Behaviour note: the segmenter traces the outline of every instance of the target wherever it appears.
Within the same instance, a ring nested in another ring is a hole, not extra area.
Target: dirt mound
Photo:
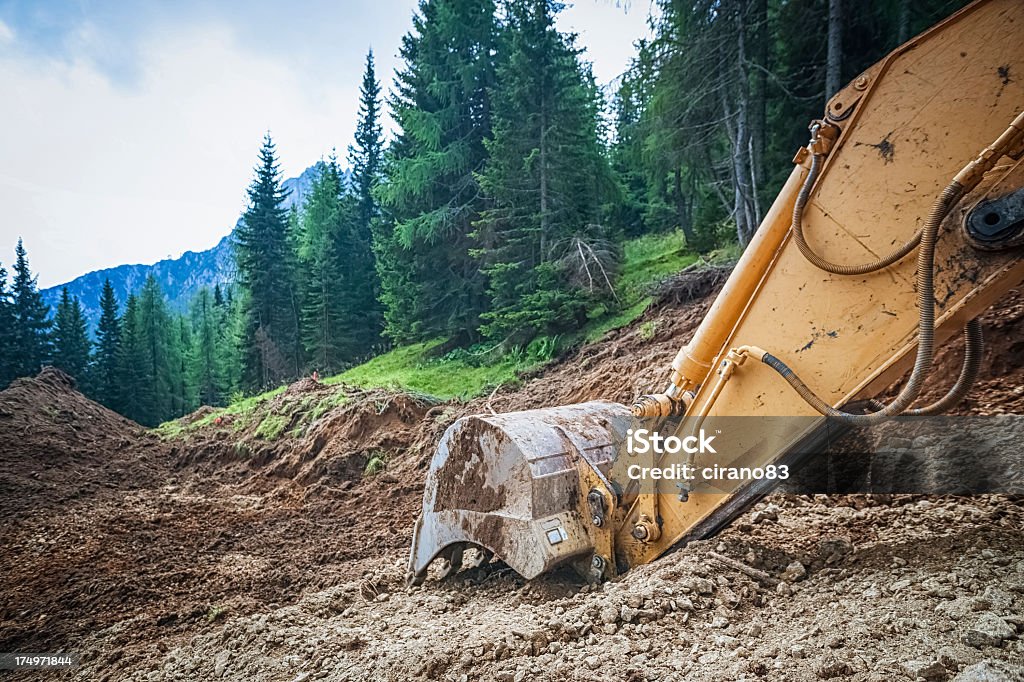
[[[48,366],[37,377],[19,379],[0,394],[0,496],[5,514],[40,510],[40,504],[58,505],[94,492],[102,485],[153,483],[148,470],[148,451],[137,457],[125,457],[126,450],[141,440],[155,445],[157,439],[147,436],[139,425],[90,400],[75,390],[74,379],[57,369]]]

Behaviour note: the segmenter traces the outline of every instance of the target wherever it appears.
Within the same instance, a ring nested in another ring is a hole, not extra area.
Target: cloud
[[[263,134],[269,129],[277,142],[286,176],[297,174],[336,145],[342,156],[349,140],[357,106],[358,73],[328,81],[312,78],[280,61],[249,52],[226,26],[208,26],[161,34],[142,41],[131,85],[118,84],[88,59],[47,60],[0,52],[0,92],[18,94],[5,102],[0,140],[0,205],[7,207],[0,225],[0,247],[8,254],[18,236],[23,236],[44,287],[93,269],[128,262],[152,262],[185,249],[210,247],[233,225],[244,205],[244,194]],[[87,28],[78,34],[81,40],[91,39]]]
[[[401,36],[410,30],[415,0],[379,0],[375,3],[301,2],[282,17],[279,3],[254,0],[243,7],[187,1],[180,4],[104,2],[55,2],[0,6],[0,89],[5,101],[0,113],[0,260],[9,266],[16,238],[23,236],[42,287],[62,283],[88,271],[128,263],[147,263],[212,246],[233,227],[245,204],[245,192],[263,135],[269,128],[277,144],[285,177],[295,176],[335,147],[343,160],[354,130],[365,50],[372,44],[385,93],[391,86]],[[645,8],[635,6],[627,13],[610,0],[583,0],[557,19],[560,29],[578,31],[600,82],[608,82],[624,70],[635,38],[644,33]]]

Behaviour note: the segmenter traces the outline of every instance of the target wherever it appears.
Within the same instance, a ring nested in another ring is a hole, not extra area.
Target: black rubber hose
[[[943,191],[934,204],[921,230],[920,247],[918,251],[916,284],[917,285],[919,314],[918,345],[914,367],[906,384],[893,401],[876,412],[860,415],[837,410],[819,398],[807,386],[785,363],[768,353],[763,356],[762,361],[777,371],[809,405],[825,416],[836,418],[852,425],[868,425],[878,423],[890,417],[904,413],[917,398],[930,371],[934,355],[934,328],[935,312],[934,289],[934,257],[939,228],[944,219],[963,194],[963,187],[954,180]]]
[[[815,153],[811,158],[811,167],[795,202],[792,221],[792,228],[797,246],[806,259],[820,269],[833,274],[844,275],[859,275],[878,271],[901,260],[918,246],[923,236],[923,229],[919,230],[910,240],[885,256],[875,261],[859,265],[846,265],[836,264],[826,260],[816,253],[807,242],[803,230],[803,213],[812,188],[820,172],[822,156]]]
[[[984,345],[982,328],[980,322],[976,319],[968,322],[964,327],[965,348],[962,366],[959,377],[947,393],[937,401],[924,407],[906,410],[903,414],[909,416],[927,416],[944,413],[962,401],[970,391],[979,374]],[[870,404],[877,409],[884,409],[884,404],[876,400],[871,400]]]

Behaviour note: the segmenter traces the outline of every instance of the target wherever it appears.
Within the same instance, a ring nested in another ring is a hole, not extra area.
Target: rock
[[[947,672],[944,666],[938,661],[907,661],[901,664],[903,670],[909,678],[915,681],[922,678],[928,682],[943,682],[947,677]]]
[[[973,625],[962,633],[961,640],[969,646],[980,648],[987,646],[1000,646],[1004,640],[1011,639],[1017,635],[1015,629],[993,613],[984,613]]]
[[[620,616],[623,621],[627,622],[631,622],[635,620],[639,612],[639,609],[631,607],[628,605],[623,605],[620,612]]]
[[[795,644],[789,648],[789,655],[794,658],[801,659],[805,658],[807,654],[807,651],[805,646],[799,644]]]
[[[762,631],[762,626],[757,623],[753,623],[748,626],[746,632],[747,636],[752,637],[759,637]]]
[[[764,509],[753,512],[751,516],[751,524],[758,524],[767,521],[778,521],[779,507],[773,504],[768,504]]]
[[[231,651],[224,650],[217,654],[214,660],[214,677],[221,677],[225,674],[227,665],[231,656]]]
[[[695,610],[694,602],[689,598],[684,596],[685,597],[680,597],[675,600],[676,608],[681,611],[687,612],[691,612]]]
[[[789,583],[793,583],[807,576],[807,572],[805,566],[797,560],[788,565],[784,572],[780,576],[782,580]]]
[[[776,588],[776,592],[780,595],[784,597],[792,596],[793,592],[792,587],[788,583],[784,582],[780,582]]]
[[[825,563],[830,565],[840,561],[854,551],[854,547],[851,541],[844,537],[822,539],[819,543],[819,553]]]
[[[590,655],[592,656],[587,656],[584,660],[585,665],[592,670],[596,670],[600,664],[599,658],[595,655]]]
[[[970,615],[973,611],[972,599],[964,597],[960,597],[951,601],[946,601],[939,604],[935,609],[936,612],[944,615],[953,620],[958,621],[963,619]]]
[[[849,676],[854,672],[850,664],[845,661],[829,656],[813,668],[818,677],[822,679],[830,679]]]
[[[1024,669],[1019,666],[1012,666],[1002,662],[986,660],[967,667],[954,678],[953,682],[1024,682]]]
[[[729,619],[723,616],[716,616],[711,620],[710,628],[723,629],[731,625]]]
[[[714,589],[714,584],[711,580],[704,578],[694,578],[691,582],[691,587],[694,592],[701,595],[708,595],[713,593]]]
[[[614,605],[606,605],[600,610],[599,617],[602,623],[607,624],[613,624],[617,622],[620,616],[620,612]]]

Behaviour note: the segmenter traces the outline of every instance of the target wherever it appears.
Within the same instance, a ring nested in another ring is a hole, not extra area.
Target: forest
[[[422,0],[399,50],[403,63],[386,93],[370,52],[365,59],[357,127],[345,154],[322,160],[315,184],[300,208],[287,209],[275,144],[269,133],[259,149],[244,213],[233,238],[238,277],[234,285],[199,291],[186,314],[171,312],[155,279],[121,302],[108,282],[97,295],[103,312],[96,329],[88,329],[79,300],[65,293],[55,311],[42,303],[23,242],[18,243],[10,277],[0,265],[0,388],[51,363],[74,377],[86,394],[144,425],[155,425],[205,405],[221,405],[313,372],[332,375],[396,346],[440,339],[439,353],[463,349],[484,364],[537,345],[557,346],[562,334],[622,308],[613,284],[621,274],[624,240],[648,234],[679,234],[680,247],[697,254],[748,242],[791,167],[791,159],[830,95],[891,49],[965,4],[962,0],[662,0],[650,4],[652,38],[639,42],[628,70],[608,88],[599,88],[576,38],[555,27],[561,4],[552,0]],[[385,106],[395,124],[393,134],[384,135]],[[648,11],[635,1],[623,11]]]

